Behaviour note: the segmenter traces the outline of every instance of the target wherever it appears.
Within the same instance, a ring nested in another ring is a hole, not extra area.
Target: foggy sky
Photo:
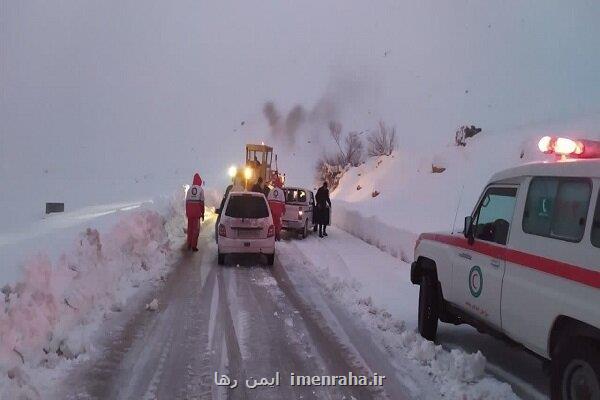
[[[300,103],[309,110],[327,93],[335,100],[339,118],[346,128],[359,130],[373,127],[380,118],[397,127],[400,133],[419,132],[420,140],[446,140],[460,123],[472,122],[498,132],[503,128],[600,111],[600,4],[595,1],[325,1],[155,1],[151,0],[57,1],[0,0],[0,177],[4,183],[16,178],[32,179],[47,169],[53,175],[83,178],[115,176],[126,178],[150,174],[165,176],[199,169],[211,181],[224,182],[227,165],[243,160],[242,144],[249,140],[259,141],[268,138],[268,125],[262,114],[263,103],[271,100],[285,112]],[[338,83],[351,82],[352,91]]]

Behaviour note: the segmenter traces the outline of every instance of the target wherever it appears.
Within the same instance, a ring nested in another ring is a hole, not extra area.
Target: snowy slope
[[[407,260],[412,256],[414,241],[419,232],[462,229],[463,218],[471,212],[485,184],[495,172],[526,162],[554,159],[541,153],[536,149],[539,138],[548,134],[562,134],[577,138],[600,139],[600,115],[593,115],[576,121],[556,122],[504,132],[484,131],[469,140],[466,147],[456,146],[449,140],[434,147],[417,151],[401,141],[398,149],[391,157],[369,158],[365,164],[350,170],[341,180],[339,186],[332,194],[334,201],[333,219],[335,224],[352,233]],[[432,164],[447,169],[442,173],[432,173]],[[373,191],[379,191],[379,195],[373,197]]]

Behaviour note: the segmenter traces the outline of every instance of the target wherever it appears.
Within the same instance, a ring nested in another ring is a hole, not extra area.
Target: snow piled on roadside
[[[573,121],[553,122],[499,132],[485,130],[467,141],[467,146],[457,146],[450,141],[425,149],[412,147],[409,137],[399,136],[399,148],[390,156],[371,157],[363,164],[348,170],[341,179],[338,187],[332,193],[332,223],[364,240],[401,259],[412,258],[413,247],[417,237],[421,232],[462,230],[463,218],[470,214],[484,186],[495,172],[529,162],[555,160],[554,156],[542,154],[537,147],[538,140],[545,135],[558,135],[583,139],[600,140],[597,127],[600,122],[600,114],[593,114]],[[445,168],[443,173],[432,173],[432,165]]]
[[[133,211],[126,214],[110,229],[104,233],[89,227],[79,234],[70,250],[64,253],[54,263],[48,255],[40,253],[29,258],[24,265],[23,279],[14,285],[3,287],[4,306],[0,312],[0,399],[41,399],[44,385],[48,385],[53,375],[66,368],[70,362],[77,362],[93,349],[93,338],[107,313],[120,311],[130,296],[135,293],[143,282],[158,280],[167,272],[174,244],[183,236],[181,221],[184,216],[183,196],[179,192],[167,202],[166,218],[155,210],[145,209]]]
[[[406,262],[410,262],[413,254],[413,248],[417,238],[416,234],[398,227],[390,225],[374,215],[366,217],[358,210],[353,208],[352,204],[338,199],[335,203],[335,211],[332,212],[334,225],[389,254]]]
[[[403,320],[395,318],[387,311],[374,305],[371,296],[361,297],[361,283],[352,277],[342,278],[331,274],[328,267],[321,264],[314,263],[307,269],[316,276],[332,299],[342,304],[355,315],[361,318],[380,340],[383,346],[395,361],[407,359],[430,376],[439,386],[440,395],[449,399],[474,400],[512,400],[518,398],[509,385],[490,377],[485,374],[486,359],[481,352],[470,354],[456,349],[449,351],[434,343],[423,338],[412,329],[407,328]]]

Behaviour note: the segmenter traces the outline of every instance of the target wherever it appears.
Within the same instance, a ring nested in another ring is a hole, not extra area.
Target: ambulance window
[[[597,201],[592,227],[591,239],[592,243],[595,247],[600,247],[600,193]]]
[[[523,232],[567,241],[578,242],[583,238],[591,193],[591,185],[589,180],[583,179],[561,178],[544,178],[532,178],[527,198],[523,218]]]
[[[516,200],[517,188],[493,187],[488,189],[480,203],[475,218],[475,238],[480,240],[489,241],[504,245],[506,244],[507,240]]]

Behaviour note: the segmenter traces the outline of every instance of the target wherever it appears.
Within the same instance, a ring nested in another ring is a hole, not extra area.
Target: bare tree
[[[359,165],[363,160],[364,146],[357,132],[352,132],[348,134],[345,140],[345,163],[355,167]]]
[[[395,127],[390,128],[382,121],[380,121],[378,129],[374,131],[371,131],[367,138],[368,146],[367,152],[369,157],[386,156],[390,156],[397,146],[396,137],[396,131]]]
[[[351,132],[344,138],[342,134],[342,125],[338,122],[332,120],[329,124],[329,131],[339,150],[332,154],[324,154],[318,162],[316,166],[316,176],[319,181],[327,181],[331,190],[335,189],[344,173],[352,166],[357,166],[363,161],[364,149],[364,145],[358,133],[356,132]]]
[[[345,156],[341,146],[341,137],[342,127],[341,123],[334,121],[330,121],[329,123],[329,127],[330,133],[332,137],[336,143],[341,153]]]
[[[316,177],[318,182],[326,181],[331,191],[335,190],[337,187],[341,178],[348,169],[348,165],[344,165],[339,153],[332,156],[323,156],[318,162],[316,166]]]

